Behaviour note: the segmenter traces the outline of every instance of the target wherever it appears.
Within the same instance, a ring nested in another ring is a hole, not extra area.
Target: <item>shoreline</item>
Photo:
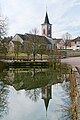
[[[80,120],[80,57],[71,57],[67,58],[61,59],[61,62],[64,63],[68,64],[72,66],[72,70],[75,76],[76,80],[76,87],[77,93],[77,97],[76,102],[78,102],[74,104],[76,104],[77,112],[77,118],[78,116],[77,120]]]

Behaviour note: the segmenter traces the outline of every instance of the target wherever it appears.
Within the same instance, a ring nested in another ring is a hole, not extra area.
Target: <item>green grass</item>
[[[27,54],[23,53],[19,53],[18,56],[27,56]],[[9,53],[5,56],[15,56],[15,54],[13,53]],[[17,55],[17,54],[16,53],[16,55]]]
[[[9,57],[14,56],[16,55],[13,53],[7,53],[6,56],[11,56]],[[23,53],[19,53],[18,56],[27,56],[27,54]],[[1,54],[0,52],[0,56],[5,56],[5,54]]]
[[[15,56],[15,54],[13,53],[7,53],[6,56],[11,56],[9,57],[14,56]],[[18,56],[27,56],[27,54],[23,53],[19,53]],[[5,56],[5,54],[1,54],[0,52],[0,56]],[[47,56],[49,55],[43,54],[43,56]],[[16,55],[17,56],[17,53]],[[40,54],[39,53],[39,55],[40,55]]]
[[[0,53],[0,56],[6,56],[4,54]]]
[[[15,54],[13,53],[10,54],[9,52],[6,56],[15,56]]]

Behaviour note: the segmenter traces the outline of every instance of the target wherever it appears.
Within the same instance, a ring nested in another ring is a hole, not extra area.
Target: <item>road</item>
[[[68,57],[70,58],[61,59],[61,62],[64,63],[71,64],[72,66],[76,66],[76,67],[80,68],[80,57]]]

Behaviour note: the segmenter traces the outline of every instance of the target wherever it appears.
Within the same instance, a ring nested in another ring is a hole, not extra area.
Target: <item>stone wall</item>
[[[80,56],[80,52],[76,52],[74,51],[72,52],[66,52],[66,57],[69,57]]]

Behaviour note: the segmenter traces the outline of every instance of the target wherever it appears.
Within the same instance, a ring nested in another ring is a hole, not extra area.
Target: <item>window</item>
[[[45,29],[43,29],[43,34],[45,34]]]

